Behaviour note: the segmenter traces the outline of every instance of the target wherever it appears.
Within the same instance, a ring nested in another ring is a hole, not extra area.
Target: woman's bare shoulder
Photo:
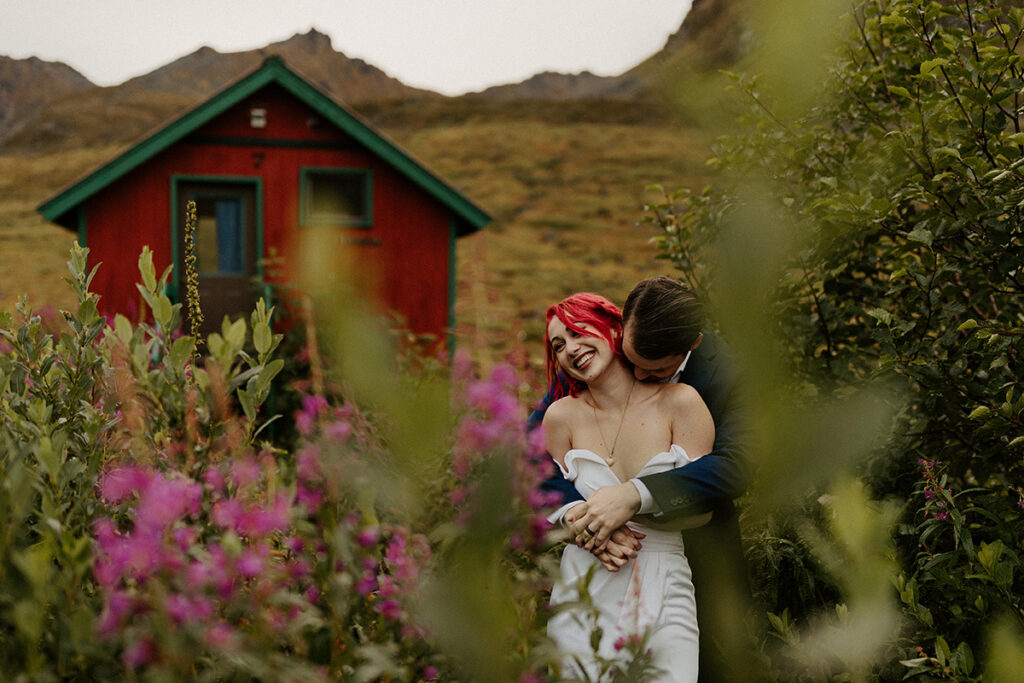
[[[682,383],[673,383],[664,385],[664,389],[662,393],[662,400],[667,402],[673,407],[681,408],[690,407],[697,405],[703,405],[704,402],[697,390],[690,385]]]
[[[548,407],[544,417],[544,422],[548,423],[549,420],[556,421],[569,421],[580,409],[583,404],[581,397],[566,396],[557,400]]]

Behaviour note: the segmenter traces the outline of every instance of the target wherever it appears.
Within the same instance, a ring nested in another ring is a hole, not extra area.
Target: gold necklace
[[[609,467],[614,466],[614,456],[616,445],[622,429],[633,391],[637,382],[634,378],[629,391],[620,417],[620,421],[606,461]],[[595,423],[598,429],[603,445],[607,448],[607,442],[604,437],[596,411],[596,400],[591,396],[592,401],[591,405]]]

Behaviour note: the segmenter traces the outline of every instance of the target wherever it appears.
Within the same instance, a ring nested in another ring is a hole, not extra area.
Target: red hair
[[[587,386],[584,382],[570,377],[565,373],[559,373],[560,369],[551,346],[547,329],[552,319],[556,317],[569,329],[583,336],[590,337],[599,337],[608,342],[616,356],[626,363],[622,350],[622,314],[619,308],[609,300],[599,295],[585,292],[571,295],[560,302],[549,307],[546,312],[545,342],[547,379],[551,392],[551,399],[556,400],[566,395],[576,396]],[[584,323],[590,326],[590,330],[583,329],[579,325]]]

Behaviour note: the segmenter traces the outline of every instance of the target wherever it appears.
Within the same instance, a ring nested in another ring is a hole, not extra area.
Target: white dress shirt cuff
[[[586,501],[583,500],[575,500],[564,505],[556,510],[547,517],[547,519],[551,524],[556,526],[560,525],[564,525],[564,517],[568,510]]]
[[[637,490],[640,496],[641,504],[638,513],[643,514],[656,514],[660,512],[660,508],[655,501],[647,486],[639,478],[634,478],[629,480]]]

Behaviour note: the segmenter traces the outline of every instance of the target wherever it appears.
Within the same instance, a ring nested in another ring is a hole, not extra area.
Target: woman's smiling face
[[[571,377],[587,383],[599,376],[609,363],[615,361],[615,355],[608,341],[603,338],[587,323],[579,323],[574,325],[587,334],[581,334],[568,326],[556,316],[549,322],[547,330],[548,343],[560,368]]]

